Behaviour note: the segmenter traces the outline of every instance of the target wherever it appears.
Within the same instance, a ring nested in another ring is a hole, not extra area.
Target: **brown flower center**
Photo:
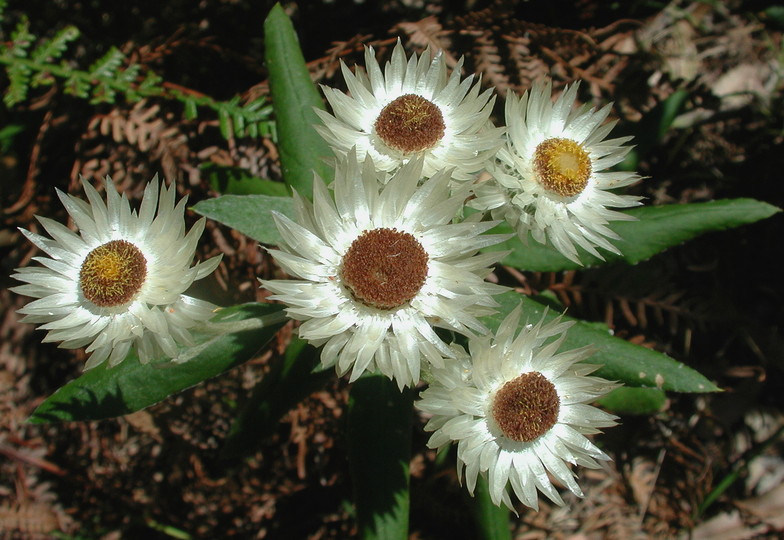
[[[414,298],[424,284],[428,268],[428,256],[422,246],[411,234],[388,228],[381,228],[364,232],[351,245],[343,259],[341,275],[344,282],[358,300],[369,306],[381,309],[391,309],[399,307]]]
[[[123,240],[113,240],[92,250],[85,259],[81,267],[79,275],[79,283],[84,297],[99,307],[110,307],[122,305],[128,302],[139,292],[145,279],[147,270],[146,259],[140,250],[130,242]]]
[[[374,125],[375,131],[385,144],[406,154],[419,152],[435,146],[445,134],[445,123],[440,109],[432,102],[416,94],[407,94],[397,98],[382,109]]]
[[[531,442],[548,432],[557,422],[560,404],[560,400],[554,385],[544,376],[537,372],[529,372],[521,375],[515,379],[506,383],[497,391],[492,406],[492,414],[504,435],[509,439],[520,442]]]
[[[588,154],[580,144],[570,139],[558,138],[552,138],[544,141],[538,145],[535,151],[534,166],[538,181],[544,188],[561,196],[568,197],[577,195],[585,189],[592,171],[591,160]]]

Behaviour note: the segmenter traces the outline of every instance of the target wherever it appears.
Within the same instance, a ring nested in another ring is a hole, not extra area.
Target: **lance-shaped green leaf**
[[[409,536],[409,465],[411,449],[411,432],[413,393],[408,387],[401,392],[394,382],[381,375],[365,375],[352,384],[348,412],[348,454],[353,486],[359,537],[365,540],[407,540]]]
[[[596,351],[586,362],[603,366],[595,374],[610,380],[619,381],[629,386],[658,388],[666,391],[699,393],[719,391],[717,387],[701,374],[689,367],[659,352],[627,342],[611,335],[609,329],[596,324],[578,320],[564,315],[562,320],[577,321],[569,330],[562,346],[562,350],[566,350],[591,345]],[[501,304],[498,314],[483,318],[486,325],[494,330],[512,309],[522,302],[523,310],[521,324],[537,323],[548,310],[545,319],[548,321],[560,315],[556,310],[550,309],[529,297],[515,292],[508,292],[494,298]]]
[[[710,231],[727,229],[753,223],[771,216],[780,211],[776,206],[752,199],[726,199],[709,202],[674,205],[640,207],[624,212],[635,217],[639,221],[615,221],[608,225],[622,238],[611,242],[620,250],[620,255],[601,250],[606,262],[621,261],[634,264],[647,259],[660,252]],[[554,271],[583,268],[562,255],[550,245],[543,245],[530,238],[525,246],[517,236],[505,242],[489,247],[485,251],[512,251],[501,263],[527,271]],[[585,267],[604,264],[601,260],[578,248],[579,256]],[[511,227],[505,223],[495,228],[493,232],[512,233]]]
[[[233,424],[225,443],[222,453],[224,459],[239,458],[255,451],[259,441],[273,433],[281,417],[298,403],[313,392],[321,388],[335,376],[333,369],[318,369],[319,364],[318,351],[303,340],[295,337],[289,344],[284,355],[273,360],[269,371],[256,386],[247,402]]]
[[[196,346],[182,349],[177,362],[165,361],[141,365],[134,351],[122,362],[111,368],[104,363],[88,371],[59,389],[36,409],[29,420],[34,423],[101,419],[125,415],[154,404],[171,395],[193,386],[251,359],[263,345],[267,343],[286,320],[280,305],[250,303],[223,309],[210,321],[203,332],[195,333]]]
[[[279,4],[275,4],[264,23],[265,60],[269,73],[269,81],[277,127],[281,165],[285,182],[305,197],[312,196],[312,183],[314,171],[328,183],[335,173],[323,160],[332,154],[327,144],[313,128],[313,124],[320,122],[313,107],[324,109],[324,104],[309,75],[292,23]]]
[[[619,414],[648,415],[654,414],[661,411],[664,407],[666,403],[666,396],[665,392],[657,388],[648,388],[624,386],[616,389],[597,401],[604,408],[612,412]]]
[[[235,229],[260,243],[278,245],[281,240],[271,212],[276,211],[293,218],[293,199],[289,197],[278,197],[263,195],[225,195],[217,198],[202,200],[194,206],[193,210],[202,215]]]

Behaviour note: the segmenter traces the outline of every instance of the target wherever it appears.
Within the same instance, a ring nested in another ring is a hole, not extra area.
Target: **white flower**
[[[603,258],[595,247],[600,247],[614,253],[621,253],[608,239],[619,239],[618,235],[606,225],[611,220],[632,220],[628,215],[608,209],[639,205],[639,197],[612,193],[608,190],[630,185],[641,178],[635,173],[606,171],[622,160],[632,147],[624,145],[631,137],[604,140],[616,122],[603,123],[610,111],[610,104],[597,111],[586,105],[573,111],[578,85],[568,86],[554,104],[551,99],[551,83],[543,84],[537,83],[518,100],[510,91],[507,97],[505,111],[508,130],[508,145],[498,152],[496,165],[491,172],[496,180],[480,184],[471,205],[482,210],[491,210],[494,218],[505,219],[516,228],[520,238],[526,241],[528,232],[540,243],[550,242],[559,251],[571,260],[580,263],[576,245],[598,258]]]
[[[599,366],[576,363],[592,354],[589,347],[556,353],[572,323],[556,321],[545,324],[543,318],[536,326],[526,325],[517,333],[521,311],[519,307],[509,314],[499,327],[496,336],[482,336],[469,340],[470,358],[464,354],[441,369],[433,370],[434,382],[422,394],[417,406],[420,410],[433,415],[424,429],[434,432],[427,445],[434,449],[457,441],[458,474],[461,478],[464,466],[468,490],[473,494],[478,474],[487,475],[491,499],[497,506],[502,502],[513,508],[506,485],[510,484],[517,498],[527,506],[538,509],[537,489],[559,505],[564,503],[549,478],[548,473],[576,495],[583,496],[574,475],[565,462],[598,469],[597,460],[611,459],[584,436],[600,432],[597,428],[615,425],[616,417],[587,404],[615,387],[614,383],[588,375]]]
[[[322,180],[315,178],[313,204],[295,193],[296,221],[276,213],[275,219],[284,243],[270,252],[283,269],[300,280],[263,280],[261,285],[276,294],[270,297],[288,304],[287,313],[293,318],[305,321],[299,328],[300,336],[317,346],[324,345],[321,355],[323,365],[335,366],[341,376],[354,366],[349,379],[354,380],[365,371],[377,369],[403,387],[418,382],[422,357],[438,367],[452,352],[432,328],[437,326],[467,335],[487,330],[476,317],[494,312],[495,301],[490,296],[506,289],[484,281],[490,266],[506,254],[502,253],[475,254],[481,248],[505,240],[507,235],[481,235],[498,223],[470,220],[451,223],[467,195],[468,184],[449,195],[449,173],[439,172],[418,188],[423,162],[417,158],[402,168],[383,186],[370,158],[360,165],[352,151],[345,160],[339,160],[335,175],[333,200]]]
[[[431,60],[429,50],[418,59],[416,53],[408,60],[399,40],[383,73],[371,47],[366,48],[365,61],[367,73],[357,66],[355,75],[342,63],[342,72],[351,96],[332,88],[321,87],[335,115],[316,110],[325,125],[315,127],[337,155],[344,156],[355,146],[360,161],[370,154],[378,170],[391,173],[415,156],[424,155],[423,176],[429,177],[444,168],[454,168],[453,179],[470,180],[476,172],[481,171],[502,144],[502,129],[494,128],[488,120],[495,100],[489,89],[479,95],[480,83],[472,85],[473,75],[460,81],[461,59],[448,78],[444,55],[440,52]]]
[[[20,268],[12,277],[28,284],[11,288],[16,293],[37,298],[18,311],[25,316],[22,322],[43,323],[40,329],[49,330],[43,342],[61,342],[61,348],[77,348],[87,346],[86,351],[91,354],[84,368],[89,369],[108,359],[110,368],[123,360],[132,345],[136,346],[140,361],[145,363],[161,355],[173,358],[178,354],[177,344],[192,345],[192,339],[188,329],[212,316],[215,305],[182,294],[193,282],[210,274],[220,262],[221,256],[191,266],[196,246],[204,227],[203,217],[185,234],[184,213],[186,197],[175,206],[175,186],[160,188],[157,178],[147,185],[139,211],[131,210],[129,201],[118,193],[108,176],[105,185],[107,203],[85,179],[82,183],[89,202],[58,191],[58,196],[80,231],[78,235],[61,224],[44,217],[37,218],[52,239],[22,229],[25,236],[49,256],[33,258],[44,266]]]

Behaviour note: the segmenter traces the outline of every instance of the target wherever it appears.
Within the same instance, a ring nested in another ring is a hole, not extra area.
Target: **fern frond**
[[[54,84],[60,81],[64,92],[81,99],[89,99],[91,104],[114,103],[120,96],[131,102],[137,102],[149,97],[174,99],[184,104],[186,118],[190,120],[197,118],[199,107],[206,107],[217,113],[221,132],[225,138],[263,135],[276,138],[275,123],[271,120],[272,108],[263,98],[242,105],[239,95],[227,102],[219,102],[208,96],[200,95],[186,89],[178,89],[164,83],[160,76],[150,71],[143,71],[143,66],[137,63],[126,64],[127,56],[116,47],[112,47],[102,56],[91,64],[86,71],[76,68],[63,57],[70,43],[78,38],[81,32],[75,27],[69,26],[56,33],[52,38],[43,40],[31,51],[31,47],[37,38],[29,30],[28,18],[22,16],[11,36],[10,43],[0,42],[0,64],[5,64],[10,84],[2,97],[7,107],[12,107],[27,99],[30,88]],[[0,17],[6,4],[6,0],[0,0]]]
[[[7,0],[0,0],[0,23],[4,22],[4,15],[5,9],[7,6]]]
[[[109,51],[91,65],[88,70],[89,76],[96,79],[109,79],[113,78],[124,60],[125,56],[120,50],[113,46]]]
[[[90,91],[90,83],[82,77],[82,72],[74,70],[67,76],[64,86],[64,90],[66,94],[69,94],[82,99],[86,99],[89,95]]]
[[[145,75],[144,80],[139,84],[138,91],[140,95],[150,95],[152,90],[159,87],[163,80],[159,75],[149,70]]]
[[[59,31],[51,40],[45,40],[34,49],[30,56],[31,60],[36,63],[41,64],[58,60],[63,54],[67,48],[69,43],[77,39],[80,35],[79,29],[73,26],[69,26]]]
[[[29,22],[27,18],[23,16],[12,33],[11,38],[12,43],[9,51],[11,56],[18,58],[27,58],[28,54],[28,49],[35,38],[35,36],[29,32]]]
[[[26,99],[28,93],[30,82],[30,70],[24,63],[15,63],[9,65],[7,69],[7,73],[9,80],[9,85],[3,97],[5,105],[10,108]]]
[[[184,104],[186,118],[192,119],[197,117],[197,106],[210,108],[218,114],[219,126],[222,136],[227,139],[234,137],[255,136],[261,135],[271,137],[276,140],[277,134],[274,123],[271,119],[273,107],[263,98],[257,99],[245,105],[240,105],[240,97],[236,96],[227,102],[218,102],[207,96],[199,96],[187,95],[178,90],[172,90],[170,94]]]
[[[114,103],[117,92],[108,81],[102,80],[92,86],[92,96],[89,101],[90,104],[109,103]]]

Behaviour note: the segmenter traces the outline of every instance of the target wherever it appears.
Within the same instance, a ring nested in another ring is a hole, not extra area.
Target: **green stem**
[[[359,538],[366,540],[406,540],[408,536],[409,508],[409,464],[411,452],[411,439],[413,400],[413,392],[409,388],[401,392],[394,382],[381,375],[376,374],[362,377],[353,384],[350,395],[348,414],[348,455],[354,491]]]
[[[510,516],[510,512],[506,506],[496,506],[490,498],[488,482],[485,476],[480,476],[477,481],[477,485],[474,492],[474,499],[472,508],[475,520],[477,532],[477,538],[484,540],[511,540]]]

